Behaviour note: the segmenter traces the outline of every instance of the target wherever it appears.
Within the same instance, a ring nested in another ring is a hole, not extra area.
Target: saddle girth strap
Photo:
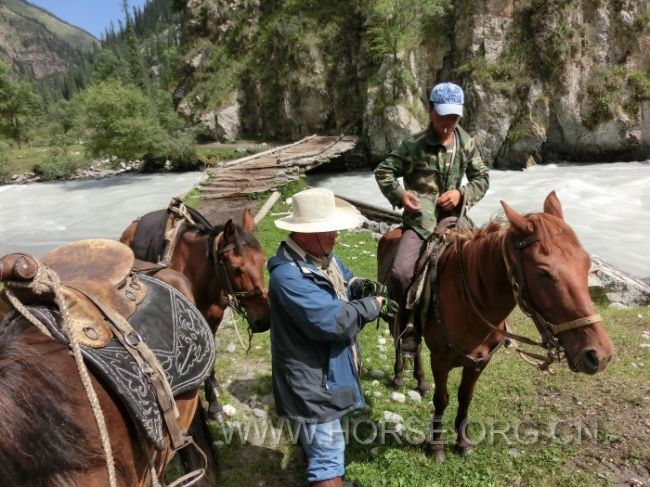
[[[150,380],[162,413],[173,448],[178,449],[187,444],[187,438],[183,438],[178,426],[177,419],[178,412],[172,391],[163,369],[155,355],[127,320],[96,296],[80,288],[68,284],[68,286],[80,292],[94,303],[106,317],[116,337],[126,350],[133,357]]]

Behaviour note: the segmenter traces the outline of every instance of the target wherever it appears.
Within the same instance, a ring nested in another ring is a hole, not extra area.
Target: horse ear
[[[230,241],[234,240],[235,232],[235,226],[232,220],[233,219],[229,219],[225,225],[223,231],[224,240],[226,241]]]
[[[507,218],[511,225],[517,233],[524,234],[532,234],[534,230],[532,223],[525,218],[519,214],[513,209],[505,202],[501,200],[500,202],[505,212]]]
[[[254,233],[255,231],[256,224],[255,223],[254,217],[252,213],[249,209],[246,209],[243,214],[242,221],[242,227],[247,231],[250,233]]]
[[[544,202],[544,212],[555,216],[563,220],[563,212],[561,204],[555,192],[556,191],[551,191],[547,196]]]

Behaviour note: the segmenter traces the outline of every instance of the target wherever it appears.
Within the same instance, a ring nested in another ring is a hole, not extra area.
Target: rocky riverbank
[[[130,172],[140,170],[142,165],[141,161],[124,162],[120,163],[118,167],[113,167],[106,161],[93,162],[89,167],[78,170],[65,180],[77,180],[100,179]],[[30,172],[11,174],[4,182],[4,184],[25,184],[41,182],[43,181],[42,177],[34,172]]]

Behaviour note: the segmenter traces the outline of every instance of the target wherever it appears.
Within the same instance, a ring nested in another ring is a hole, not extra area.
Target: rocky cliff
[[[598,161],[650,158],[650,0],[565,0],[393,1],[374,2],[333,0],[327,3],[310,0],[188,0],[186,6],[190,48],[186,61],[187,76],[176,94],[180,113],[198,125],[205,138],[224,140],[245,136],[274,137],[295,139],[313,132],[359,134],[369,156],[377,160],[397,145],[404,135],[426,126],[427,92],[436,81],[453,80],[466,89],[467,109],[463,125],[479,137],[482,154],[497,167],[515,168],[551,160]],[[410,17],[382,7],[392,3],[412,10],[419,15]]]
[[[88,51],[99,45],[99,41],[85,31],[64,22],[45,11],[22,0],[0,0],[0,58],[14,69],[12,70],[19,75],[31,77],[38,80],[53,74],[65,72],[69,67],[78,63],[80,51]]]

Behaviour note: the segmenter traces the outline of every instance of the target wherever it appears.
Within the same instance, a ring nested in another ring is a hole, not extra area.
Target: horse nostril
[[[583,362],[586,367],[588,371],[595,371],[599,369],[600,362],[597,351],[594,349],[589,349],[584,352],[583,357]]]

